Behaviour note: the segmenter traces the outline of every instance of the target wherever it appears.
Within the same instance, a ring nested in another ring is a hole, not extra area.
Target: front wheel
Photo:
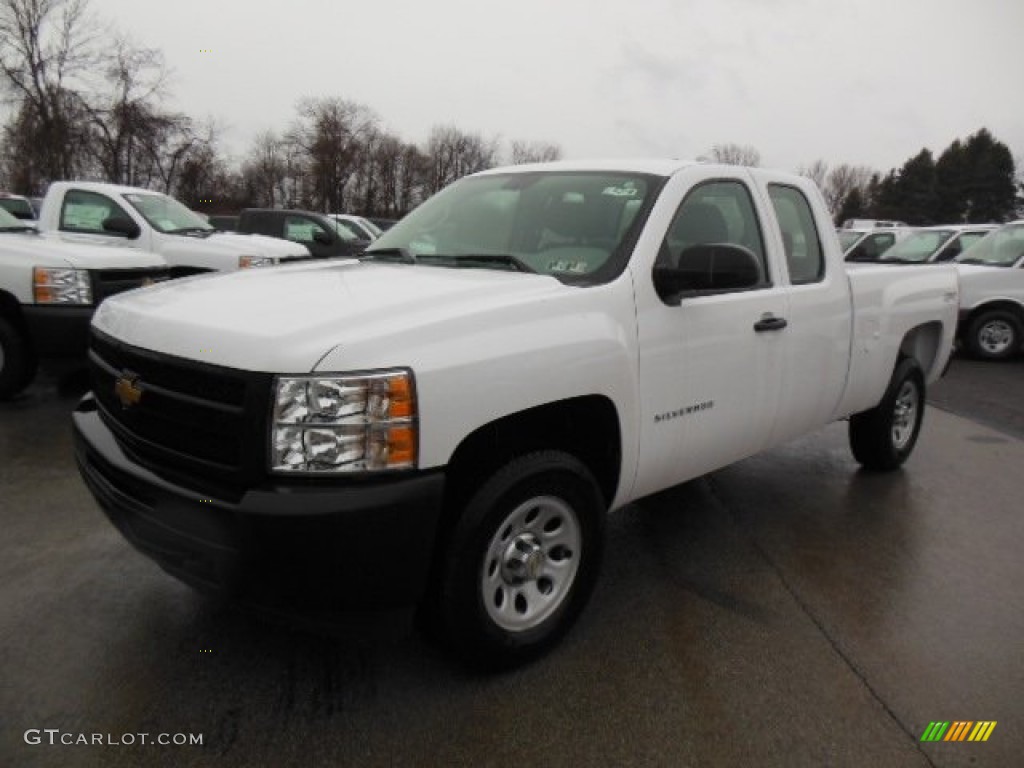
[[[967,333],[966,341],[970,351],[976,358],[988,360],[1000,360],[1010,357],[1020,349],[1022,342],[1022,334],[1021,323],[1017,316],[1006,310],[996,310],[981,314],[970,323]]]
[[[914,448],[922,425],[925,403],[925,391],[924,376],[918,363],[913,358],[903,358],[898,361],[885,394],[879,404],[873,409],[851,416],[849,422],[849,440],[852,452],[856,460],[868,469],[886,471],[894,470],[903,464]]]
[[[603,549],[605,508],[600,491],[589,470],[576,458],[560,451],[543,451],[516,458],[492,475],[470,499],[450,538],[441,573],[439,608],[442,632],[454,652],[472,666],[493,669],[508,668],[534,658],[556,643],[572,625],[590,596],[597,577]]]

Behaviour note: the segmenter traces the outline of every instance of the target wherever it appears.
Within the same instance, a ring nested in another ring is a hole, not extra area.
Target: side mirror
[[[130,239],[135,239],[140,235],[141,231],[138,225],[130,219],[124,216],[114,215],[103,220],[102,225],[103,230],[112,234],[116,234],[124,236]]]
[[[755,287],[762,282],[762,272],[760,262],[756,255],[745,247],[733,244],[717,243],[697,245],[684,249],[679,255],[676,265],[656,265],[653,272],[654,285],[659,297],[668,304],[678,305],[684,297],[690,296],[743,290]]]
[[[333,243],[331,236],[327,233],[321,230],[314,230],[312,237],[313,241],[318,244],[328,246]]]

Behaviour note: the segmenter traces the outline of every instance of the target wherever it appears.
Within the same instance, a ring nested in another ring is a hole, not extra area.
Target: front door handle
[[[756,332],[774,331],[784,329],[788,324],[786,319],[769,314],[765,314],[753,327]]]

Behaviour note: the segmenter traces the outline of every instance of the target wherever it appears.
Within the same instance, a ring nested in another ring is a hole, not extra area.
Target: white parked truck
[[[558,640],[582,610],[597,577],[609,511],[848,416],[852,454],[869,469],[900,467],[915,446],[925,405],[925,387],[943,372],[953,346],[958,294],[956,269],[866,266],[847,272],[829,215],[814,184],[800,176],[742,167],[647,160],[540,164],[487,171],[460,180],[428,200],[376,240],[362,259],[238,273],[107,301],[95,317],[92,342],[94,390],[73,414],[78,466],[98,502],[131,543],[186,582],[261,604],[375,610],[417,606],[432,628],[465,658],[485,666],[508,666],[530,659]]]
[[[170,267],[172,278],[212,271],[233,271],[241,268],[269,266],[288,261],[311,258],[308,251],[303,245],[258,235],[242,235],[218,231],[200,216],[169,196],[150,190],[105,183],[69,181],[52,183],[46,193],[38,223],[41,232],[68,242],[100,244],[145,250],[161,255]]]
[[[0,399],[7,399],[19,393],[31,383],[39,365],[59,373],[84,364],[87,351],[89,324],[96,307],[107,296],[168,278],[167,264],[158,255],[115,248],[61,243],[40,236],[32,223],[17,218],[0,208]]]
[[[1015,356],[1024,349],[1024,220],[1007,223],[991,232],[962,253],[957,259],[962,295],[958,335],[971,354],[981,359],[998,360]]]

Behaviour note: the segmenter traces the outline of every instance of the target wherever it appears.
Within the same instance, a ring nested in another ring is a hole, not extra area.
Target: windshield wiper
[[[475,267],[493,264],[509,267],[516,271],[532,273],[536,273],[535,269],[519,258],[510,254],[479,253],[481,254],[467,254],[449,255],[433,254],[429,256],[423,256],[419,258],[443,261],[455,267]]]
[[[417,257],[405,247],[390,247],[373,250],[364,251],[360,256],[360,260],[370,260],[395,261],[405,264],[417,264]]]
[[[29,232],[38,233],[37,227],[27,226],[22,225],[20,226],[0,227],[0,232]]]
[[[176,229],[166,230],[166,234],[178,234],[183,235],[198,234],[209,235],[216,231],[215,229],[202,227],[185,227]]]

